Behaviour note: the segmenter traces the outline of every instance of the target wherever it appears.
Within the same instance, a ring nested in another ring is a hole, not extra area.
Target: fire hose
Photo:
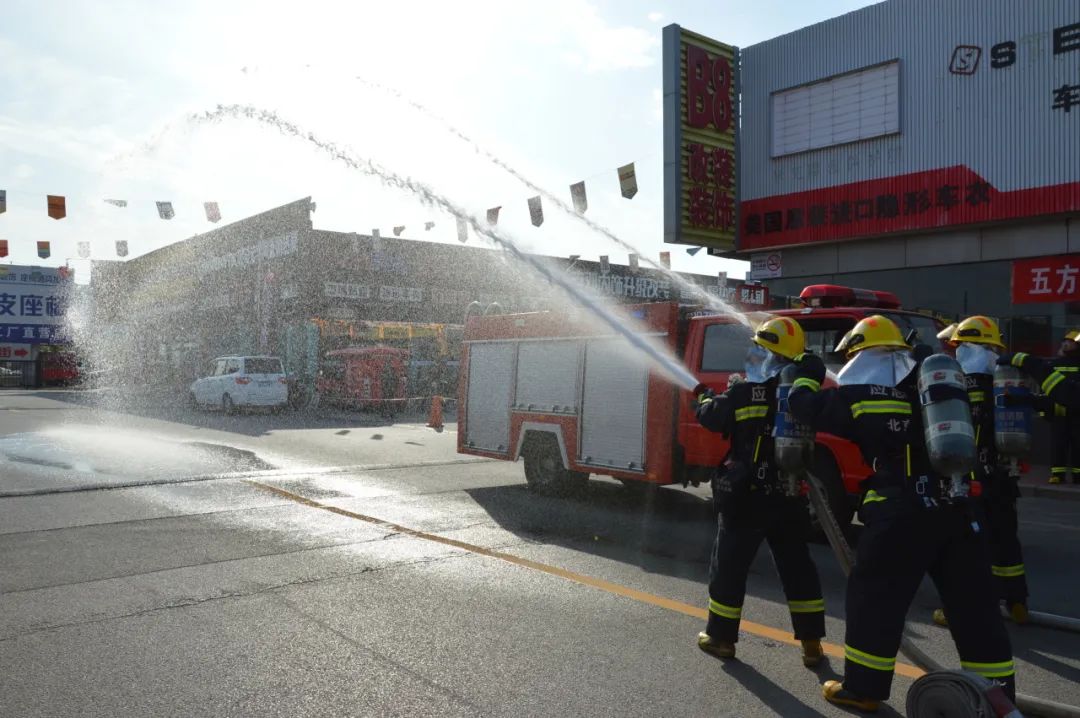
[[[993,692],[987,693],[988,682],[979,683],[980,678],[964,672],[948,671],[912,642],[906,630],[901,642],[901,652],[915,664],[928,673],[916,681],[907,695],[906,710],[909,718],[935,718],[942,716],[961,718],[1013,718],[1021,713],[998,712]],[[826,490],[818,478],[808,473],[809,497],[822,529],[846,576],[850,574],[854,561],[854,554],[829,506]],[[1024,694],[1017,694],[1016,706],[1025,716],[1049,718],[1080,718],[1080,708]]]

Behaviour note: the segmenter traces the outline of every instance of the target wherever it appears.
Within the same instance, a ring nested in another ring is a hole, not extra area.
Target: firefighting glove
[[[715,395],[715,391],[704,384],[698,384],[692,392],[697,396],[695,407],[699,407],[711,401]]]
[[[808,379],[815,383],[819,386],[824,381],[826,374],[826,368],[824,362],[819,356],[809,353],[804,353],[797,356],[793,360],[797,368],[796,380],[801,379]]]
[[[1049,375],[1050,369],[1047,363],[1041,359],[1022,352],[1010,352],[1001,355],[997,361],[998,365],[1017,367],[1037,380],[1041,382]]]

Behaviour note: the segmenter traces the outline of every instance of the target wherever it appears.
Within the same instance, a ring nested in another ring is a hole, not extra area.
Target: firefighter
[[[1036,380],[1049,401],[1061,405],[1065,411],[1080,414],[1080,377],[1075,373],[1051,363],[1023,352],[1003,354],[998,360],[998,364],[1016,366]],[[1041,408],[1038,396],[1025,399],[1014,399],[1017,403],[1026,401],[1035,405],[1037,409]]]
[[[712,484],[718,511],[718,527],[710,566],[709,611],[706,629],[698,635],[698,647],[717,658],[734,658],[749,569],[763,539],[769,546],[788,602],[795,638],[802,642],[802,661],[808,668],[818,665],[822,658],[821,638],[825,635],[824,602],[817,570],[807,547],[810,525],[806,498],[786,494],[774,465],[772,429],[776,406],[776,389],[780,370],[805,349],[805,335],[797,322],[787,317],[770,319],[756,330],[745,363],[745,380],[730,384],[727,391],[719,396],[701,385],[696,410],[698,421],[711,431],[719,432],[730,440],[730,449]]]
[[[1004,601],[1013,620],[1021,624],[1027,621],[1027,587],[1018,529],[1016,502],[1020,495],[1017,476],[1013,476],[998,458],[995,440],[993,386],[993,372],[998,358],[1005,349],[997,322],[985,316],[973,316],[959,323],[947,340],[956,347],[956,357],[965,374],[965,381],[972,413],[978,454],[978,463],[971,479],[980,481],[992,562],[991,571],[998,585],[998,597]],[[938,625],[947,625],[944,611],[938,608],[932,616]]]
[[[1080,412],[1067,410],[1062,404],[1055,403],[1045,412],[1045,416],[1051,424],[1051,462],[1049,484],[1062,484],[1070,472],[1074,483],[1080,483]],[[1053,365],[1055,371],[1070,374],[1080,371],[1080,331],[1071,331],[1065,335]]]
[[[930,574],[942,599],[963,668],[1002,683],[1010,697],[1016,695],[1010,641],[1000,614],[990,567],[987,543],[969,502],[950,498],[947,480],[932,470],[923,432],[917,385],[918,357],[925,349],[912,350],[893,321],[877,314],[859,321],[836,348],[849,359],[837,376],[839,387],[820,389],[826,370],[820,358],[806,353],[796,359],[798,375],[789,398],[792,414],[815,429],[854,441],[873,473],[863,482],[859,512],[864,529],[857,546],[856,561],[848,581],[846,597],[845,673],[843,681],[827,681],[821,689],[828,702],[873,712],[889,695],[907,610],[925,574]]]

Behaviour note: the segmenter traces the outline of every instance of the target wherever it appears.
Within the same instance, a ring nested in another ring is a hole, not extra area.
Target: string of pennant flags
[[[631,163],[616,168],[621,194],[626,199],[633,199],[638,191],[635,164]],[[569,186],[572,205],[576,213],[583,216],[588,208],[586,183],[583,179]],[[46,195],[46,208],[48,216],[56,221],[67,217],[67,204],[65,195]],[[531,224],[539,228],[544,222],[544,211],[541,194],[526,199]],[[202,204],[207,221],[217,224],[222,217],[218,202],[207,201]],[[155,201],[158,216],[162,220],[171,220],[176,216],[172,201]],[[468,222],[460,216],[457,220],[457,239],[463,243],[468,242]],[[487,223],[493,227],[499,223],[502,205],[489,208],[486,213]],[[44,259],[51,257],[51,245],[49,241],[37,241],[37,256]],[[91,257],[90,241],[79,241],[76,245],[79,258],[85,259]],[[115,247],[117,256],[124,257],[130,252],[127,240],[116,240]],[[127,208],[129,203],[126,199],[107,198],[103,202],[118,208]],[[7,211],[7,190],[0,190],[0,215]],[[9,255],[9,240],[0,239],[0,259]],[[406,229],[406,225],[397,225],[393,227],[394,237],[401,236]],[[423,231],[429,231],[435,227],[435,221],[425,221]],[[379,229],[372,229],[372,235],[378,237],[381,233]]]

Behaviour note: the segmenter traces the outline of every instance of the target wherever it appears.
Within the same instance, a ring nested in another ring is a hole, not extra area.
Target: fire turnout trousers
[[[1075,482],[1080,476],[1080,419],[1068,416],[1054,416],[1051,422],[1051,465],[1050,470],[1051,476],[1063,482],[1067,479],[1071,469]]]
[[[985,503],[986,520],[990,543],[991,561],[991,570],[997,585],[997,596],[1008,604],[1019,603],[1026,604],[1028,593],[1021,546],[1018,535],[1018,520],[1016,499],[1009,496],[989,498]]]
[[[848,582],[846,598],[845,674],[844,687],[867,699],[882,700],[888,699],[907,611],[924,575],[929,573],[938,590],[961,661],[961,668],[1002,683],[1011,698],[1016,694],[1010,641],[1000,613],[990,566],[988,543],[980,524],[978,533],[972,527],[973,517],[964,507],[948,506],[930,510],[915,508],[907,497],[899,496],[862,506],[865,529],[858,542],[856,563]]]
[[[709,614],[706,633],[718,640],[736,642],[745,594],[748,572],[762,541],[768,542],[788,602],[795,638],[801,640],[820,639],[825,635],[823,598],[818,573],[808,550],[807,539],[810,532],[809,516],[805,499],[776,499],[768,501],[753,497],[738,503],[718,516],[718,526],[710,570],[709,597]]]

